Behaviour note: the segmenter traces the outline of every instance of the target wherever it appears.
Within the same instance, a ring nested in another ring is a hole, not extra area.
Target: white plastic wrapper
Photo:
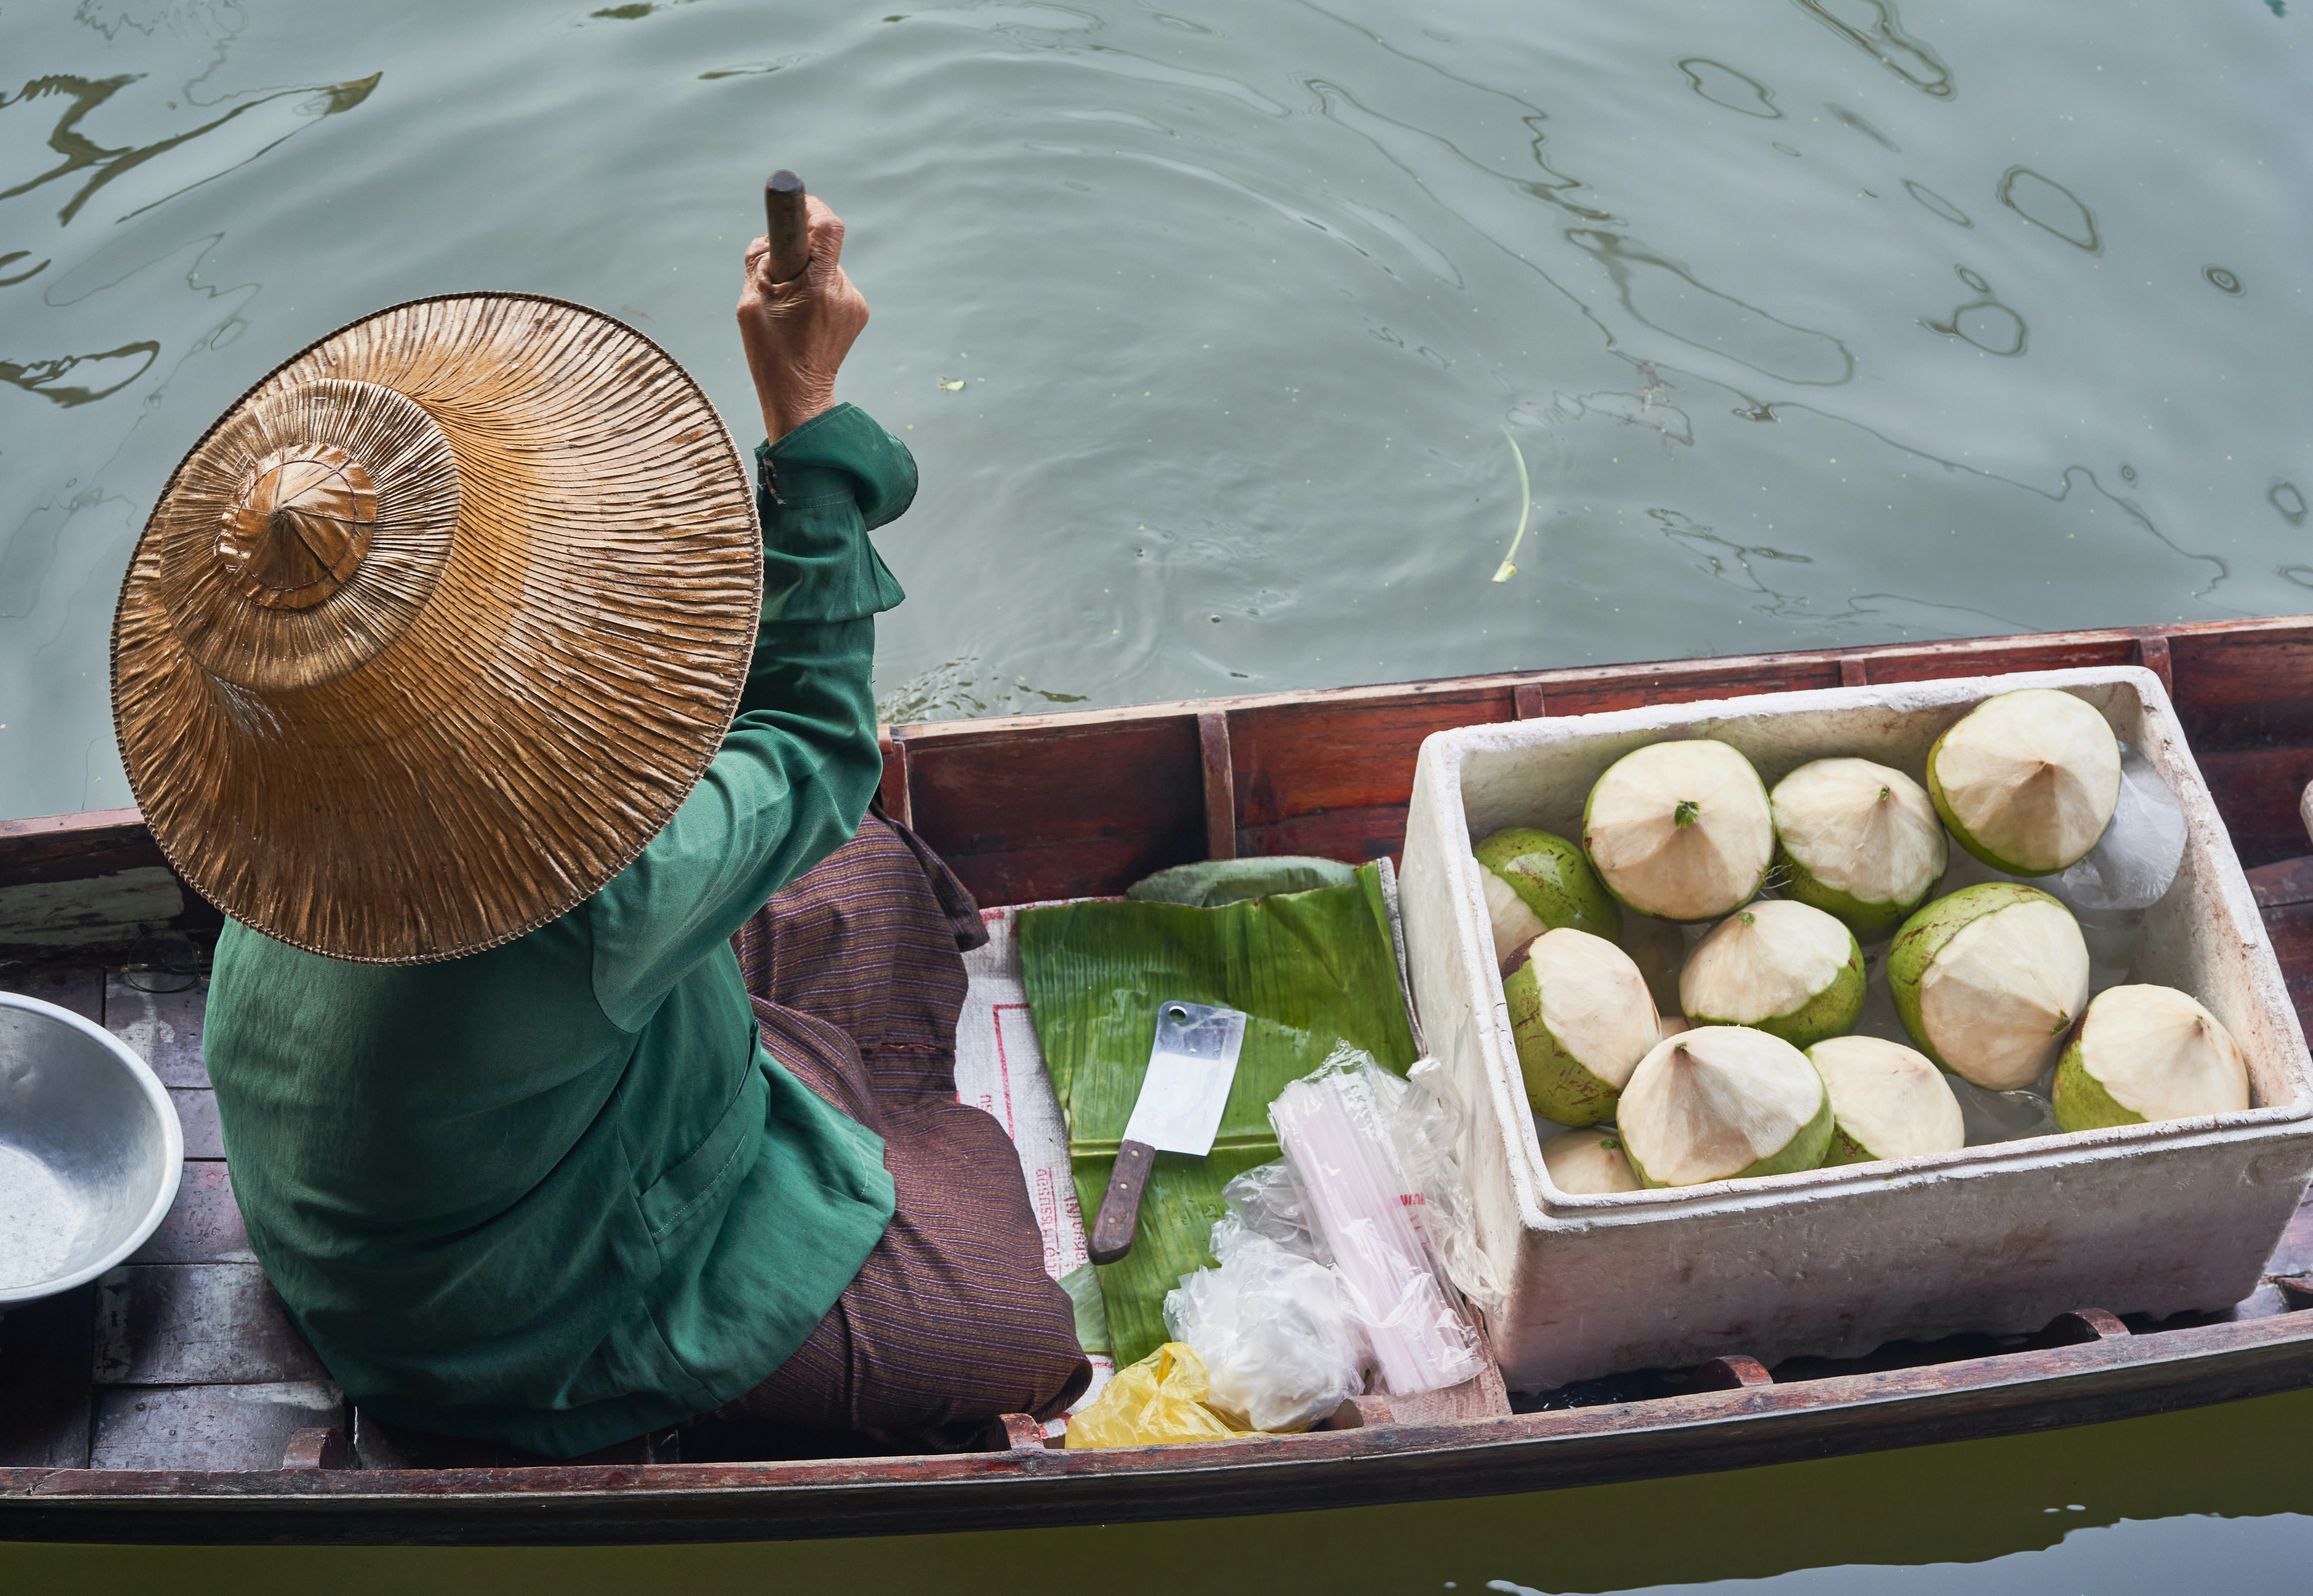
[[[1491,1260],[1478,1244],[1473,1195],[1463,1162],[1468,1117],[1440,1061],[1426,1057],[1410,1067],[1406,1087],[1388,1122],[1395,1153],[1413,1201],[1412,1212],[1429,1248],[1466,1300],[1488,1315],[1501,1312],[1508,1297]]]
[[[1398,1166],[1388,1124],[1406,1083],[1379,1069],[1369,1057],[1344,1046],[1314,1074],[1288,1085],[1271,1107],[1271,1117],[1289,1164],[1331,1251],[1353,1317],[1362,1327],[1381,1387],[1393,1394],[1414,1394],[1462,1383],[1477,1374],[1482,1355],[1477,1336],[1462,1312],[1454,1287],[1412,1218],[1414,1192]]]
[[[1222,1195],[1230,1215],[1246,1229],[1278,1244],[1287,1251],[1329,1267],[1334,1261],[1288,1163],[1282,1158],[1242,1172],[1225,1185]]]
[[[1239,1427],[1271,1433],[1298,1432],[1330,1416],[1363,1388],[1363,1349],[1333,1269],[1282,1247],[1230,1214],[1214,1225],[1210,1247],[1219,1267],[1187,1274],[1165,1300],[1165,1319],[1172,1337],[1189,1345],[1204,1363],[1209,1381],[1208,1403]]]

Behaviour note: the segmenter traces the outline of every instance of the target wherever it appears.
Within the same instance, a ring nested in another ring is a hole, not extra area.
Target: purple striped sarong
[[[860,1433],[893,1445],[958,1444],[1002,1412],[1055,1417],[1089,1384],[1090,1368],[1077,1341],[1070,1300],[1043,1272],[1043,1249],[1016,1151],[993,1117],[957,1101],[954,1073],[954,1029],[967,984],[959,951],[986,940],[976,905],[954,874],[910,832],[871,812],[856,838],[774,897],[734,938],[766,1048],[817,1095],[884,1137],[897,1213],[860,1272],[802,1347],[755,1390],[699,1422],[703,1430],[766,1426],[784,1431]]]

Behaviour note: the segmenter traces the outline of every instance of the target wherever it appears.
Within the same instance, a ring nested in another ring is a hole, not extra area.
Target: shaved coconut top
[[[1772,858],[1775,833],[1765,792],[1755,769],[1740,752],[1721,741],[1697,740],[1653,744],[1636,750],[1611,767],[1594,787],[1586,808],[1584,844],[1603,881],[1619,898],[1645,913],[1688,922],[1725,914],[1752,898]]]
[[[1851,1035],[1825,1040],[1809,1048],[1807,1055],[1823,1077],[1839,1127],[1866,1150],[1882,1159],[1957,1150],[1966,1143],[1962,1109],[1944,1075],[1929,1058],[1912,1048],[1880,1038]]]
[[[1602,1195],[1641,1190],[1642,1187],[1620,1146],[1619,1136],[1611,1130],[1593,1129],[1572,1130],[1554,1136],[1541,1145],[1542,1157],[1551,1183],[1569,1195]]]
[[[1855,945],[1852,934],[1836,916],[1797,901],[1764,899],[1728,916],[1694,946],[1680,976],[1681,1007],[1686,1014],[1745,1023],[1796,1013],[1837,979]]]
[[[1508,966],[1520,949],[1551,929],[1506,881],[1491,870],[1481,865],[1479,871],[1499,966]]]
[[[2066,868],[2092,849],[2114,815],[2119,794],[2121,763],[2116,737],[2101,715],[2077,697],[2050,688],[2027,688],[1990,698],[1946,732],[1930,758],[1931,771],[1955,819],[1978,846],[2022,873],[2045,873]]]
[[[1926,790],[1900,771],[1858,758],[1834,758],[1805,764],[1777,785],[1771,797],[1773,823],[1786,851],[1823,886],[1869,905],[1914,902],[1943,873],[1948,859],[1942,823]]]
[[[1952,1071],[1987,1091],[2011,1091],[2031,1083],[2053,1061],[2066,1030],[2089,1002],[2089,960],[2084,939],[2071,914],[2056,902],[2039,898],[1993,911],[1965,925],[1935,956],[1919,981],[1919,1004],[1922,1027],[1936,1051]]]
[[[1782,1039],[1746,1027],[1707,1025],[1659,1043],[1640,1064],[1618,1104],[1617,1121],[1631,1154],[1652,1179],[1672,1187],[1728,1178],[1785,1149],[1823,1109],[1824,1083],[1804,1054]]]
[[[1594,934],[1570,928],[1557,928],[1534,940],[1529,950],[1540,996],[1542,1022],[1575,1060],[1612,1087],[1622,1088],[1640,1061],[1659,1039],[1659,1018],[1642,976],[1632,960],[1614,943]]]
[[[2247,1109],[2250,1097],[2246,1062],[2229,1031],[2194,998],[2176,989],[2150,984],[2115,987],[2098,995],[2089,1008],[2081,1032],[2080,1064],[2117,1102],[2150,1121]]]

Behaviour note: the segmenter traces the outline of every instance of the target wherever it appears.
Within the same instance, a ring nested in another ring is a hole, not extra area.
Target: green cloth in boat
[[[1366,865],[1349,884],[1207,908],[1146,902],[1088,902],[1021,911],[1017,938],[1032,1017],[1069,1127],[1072,1177],[1087,1229],[1097,1210],[1148,1064],[1160,1004],[1174,999],[1238,1008],[1249,1016],[1238,1066],[1213,1150],[1206,1159],[1159,1153],[1148,1180],[1133,1250],[1117,1264],[1097,1267],[1116,1367],[1129,1366],[1167,1340],[1162,1302],[1183,1274],[1210,1266],[1209,1228],[1226,1212],[1220,1190],[1234,1175],[1281,1155],[1267,1109],[1287,1083],[1317,1068],[1339,1042],[1348,1041],[1401,1074],[1416,1059],[1377,866]]]
[[[777,890],[850,838],[881,777],[870,674],[875,615],[903,597],[864,534],[907,508],[917,478],[908,450],[858,409],[841,405],[758,452],[766,568],[760,636],[734,723],[698,786],[630,866],[567,915],[507,944],[454,960],[398,966],[346,963],[303,951],[229,922],[216,949],[205,1044],[233,1179],[255,1251],[292,1315],[348,1396],[387,1421],[569,1457],[709,1410],[752,1390],[802,1345],[858,1270],[893,1212],[880,1138],[820,1101],[764,1050],[729,938]]]

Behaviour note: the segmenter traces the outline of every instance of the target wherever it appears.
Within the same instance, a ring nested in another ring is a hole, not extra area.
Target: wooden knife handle
[[[810,247],[804,183],[794,172],[781,168],[765,184],[766,235],[770,249],[769,271],[773,284],[788,282],[801,276],[809,263]]]
[[[1135,1236],[1140,1206],[1156,1151],[1148,1144],[1126,1139],[1121,1144],[1088,1242],[1090,1261],[1104,1265],[1116,1262],[1130,1251]]]

